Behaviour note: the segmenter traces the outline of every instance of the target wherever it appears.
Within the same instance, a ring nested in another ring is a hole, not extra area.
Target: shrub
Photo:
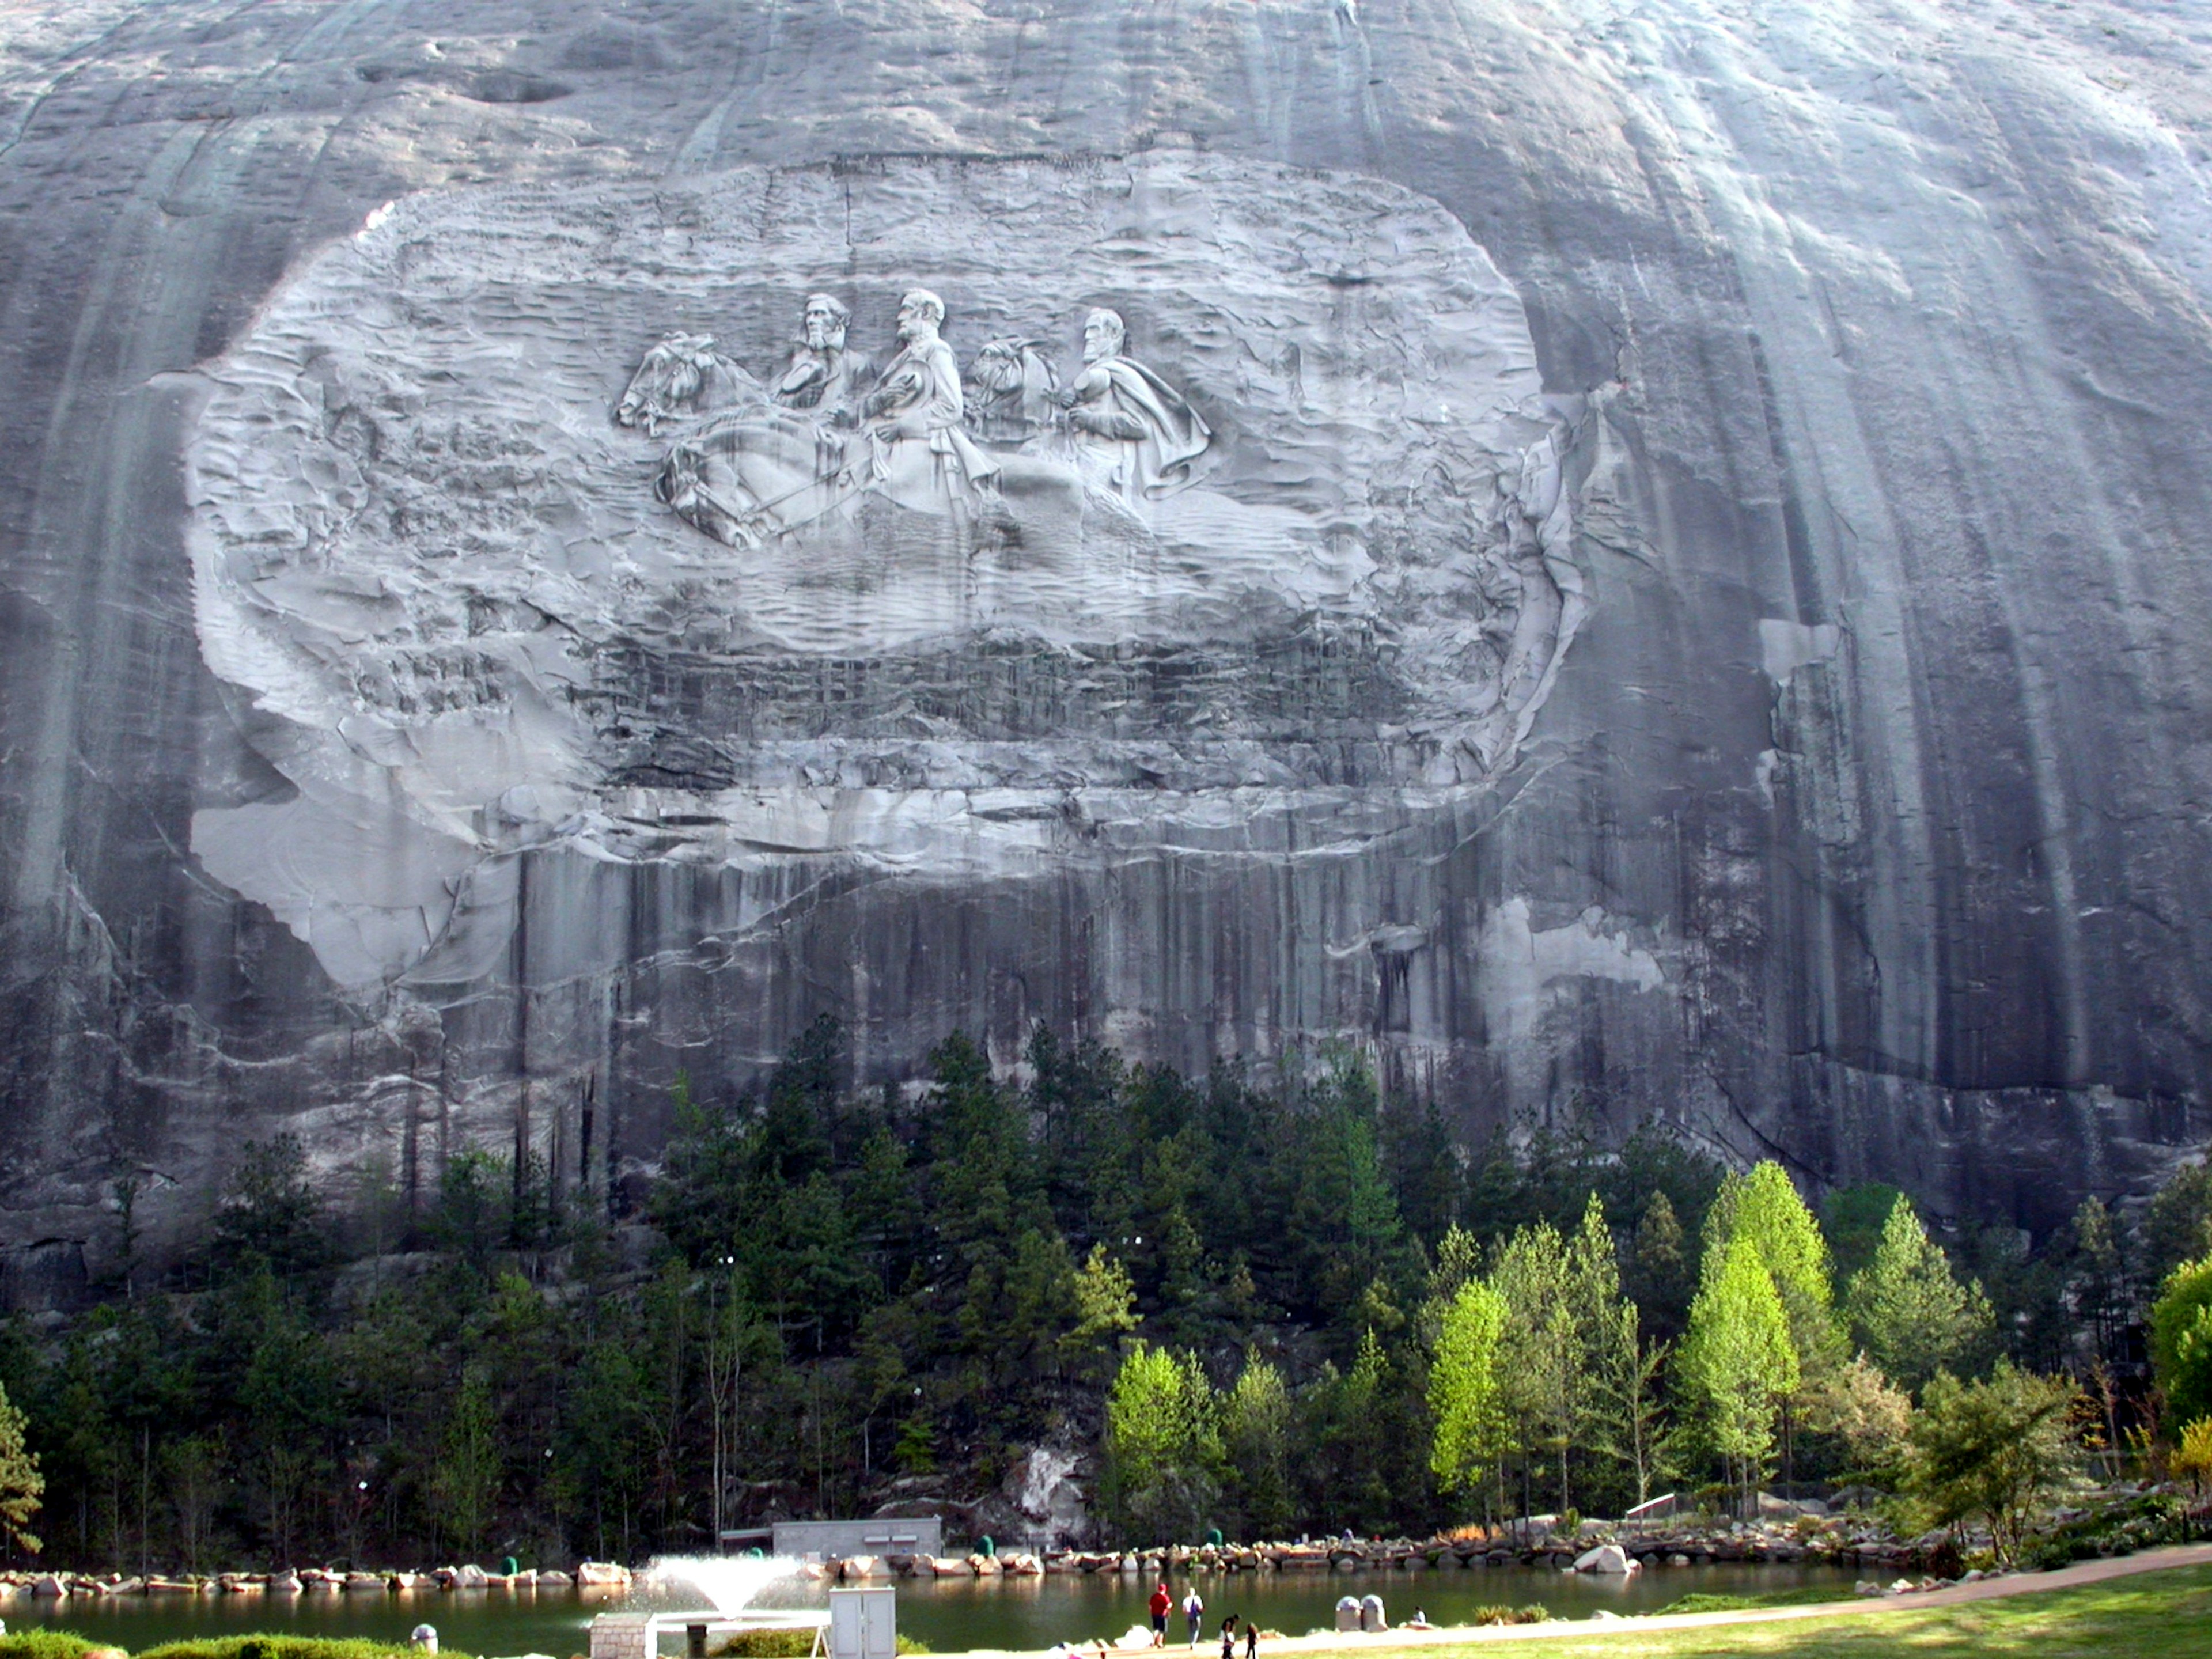
[[[72,1632],[55,1630],[36,1630],[0,1637],[0,1659],[79,1659],[96,1644]]]
[[[143,1651],[137,1659],[412,1659],[413,1650],[404,1642],[380,1642],[362,1638],[325,1638],[282,1634],[262,1633],[232,1637],[189,1639],[162,1644]],[[70,1656],[40,1656],[38,1659],[71,1659]],[[453,1659],[468,1659],[464,1654]]]
[[[2174,1474],[2190,1479],[2193,1487],[2201,1492],[2207,1476],[2212,1476],[2212,1417],[2203,1417],[2187,1424],[2182,1432],[2180,1444],[2170,1462]]]
[[[2019,1557],[2022,1565],[2034,1570],[2049,1570],[2083,1559],[2127,1555],[2143,1549],[2191,1541],[2204,1535],[2205,1527],[2190,1517],[2186,1503],[2176,1494],[2152,1492],[2100,1506],[2031,1539]]]

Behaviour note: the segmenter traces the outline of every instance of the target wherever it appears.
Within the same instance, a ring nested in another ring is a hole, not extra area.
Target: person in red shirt
[[[1173,1599],[1165,1581],[1161,1581],[1151,1596],[1149,1605],[1152,1631],[1152,1646],[1158,1649],[1164,1646],[1168,1619],[1173,1606]]]

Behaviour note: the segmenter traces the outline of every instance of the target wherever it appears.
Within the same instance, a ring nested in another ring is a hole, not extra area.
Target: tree
[[[1127,1270],[1099,1243],[1095,1243],[1081,1267],[1073,1276],[1073,1292],[1076,1316],[1073,1326],[1062,1344],[1081,1362],[1106,1349],[1124,1334],[1137,1328],[1134,1286]]]
[[[264,1143],[247,1143],[232,1175],[228,1192],[214,1218],[211,1255],[219,1276],[249,1276],[262,1266],[280,1280],[320,1269],[330,1263],[331,1246],[319,1201],[308,1180],[306,1151],[298,1136],[283,1133]]]
[[[1126,1355],[1107,1399],[1106,1446],[1111,1505],[1144,1541],[1163,1542],[1193,1535],[1214,1498],[1222,1453],[1213,1390],[1196,1356],[1176,1354],[1138,1341]]]
[[[1678,1380],[1705,1441],[1721,1457],[1729,1483],[1738,1486],[1746,1500],[1773,1446],[1775,1421],[1781,1401],[1797,1389],[1801,1378],[1784,1305],[1753,1237],[1745,1233],[1709,1249],[1677,1364]]]
[[[2171,1270],[2185,1262],[2212,1255],[2212,1164],[2199,1163],[2179,1170],[2152,1199],[2142,1228],[2146,1271],[2153,1283],[2161,1283]]]
[[[1940,1369],[1959,1370],[1987,1343],[1992,1333],[1993,1314],[1978,1285],[1960,1285],[1942,1250],[1930,1240],[1908,1198],[1896,1195],[1869,1264],[1851,1279],[1844,1303],[1853,1333],[1876,1364],[1909,1391],[1916,1390]]]
[[[1534,1468],[1539,1454],[1557,1455],[1560,1475],[1559,1508],[1570,1506],[1565,1457],[1572,1436],[1581,1353],[1570,1291],[1567,1250],[1558,1231],[1547,1221],[1517,1230],[1500,1251],[1490,1281],[1507,1306],[1499,1361],[1503,1407],[1511,1428],[1511,1448],[1522,1459],[1524,1510],[1532,1506]]]
[[[1898,1201],[1905,1196],[1899,1188],[1882,1183],[1860,1183],[1832,1192],[1823,1204],[1820,1220],[1832,1254],[1836,1283],[1845,1285],[1872,1262],[1886,1225]]]
[[[1952,1525],[1978,1515],[1985,1520],[1998,1561],[2008,1565],[2015,1559],[2037,1504],[2078,1467],[2080,1447],[2070,1419],[2081,1396],[2070,1381],[2020,1371],[2001,1358],[1985,1381],[1962,1383],[1947,1372],[1938,1372],[1927,1386],[1909,1435],[1905,1489],[1927,1507],[1933,1525]]]
[[[1238,1379],[1222,1404],[1222,1436],[1230,1477],[1238,1498],[1246,1536],[1275,1537],[1287,1531],[1291,1519],[1288,1462],[1293,1413],[1291,1398],[1279,1369],[1257,1354],[1249,1354]]]
[[[1902,1463],[1911,1422],[1912,1401],[1905,1391],[1894,1386],[1878,1366],[1859,1352],[1809,1391],[1806,1419],[1812,1428],[1840,1438],[1853,1475],[1887,1483],[1895,1480]]]
[[[1490,1285],[1477,1278],[1462,1283],[1444,1310],[1429,1375],[1427,1401],[1434,1425],[1430,1462],[1440,1490],[1448,1494],[1468,1491],[1493,1471],[1509,1446],[1508,1426],[1498,1370],[1501,1339],[1509,1313],[1505,1298]]]
[[[30,1530],[30,1524],[40,1507],[46,1485],[38,1458],[26,1446],[27,1421],[24,1413],[10,1401],[4,1387],[0,1387],[0,1546],[36,1554],[43,1547],[40,1538]]]
[[[2151,1312],[2151,1349],[2155,1376],[2165,1394],[2168,1419],[2185,1424],[2212,1414],[2212,1255],[2178,1266],[2169,1275]]]
[[[2134,1312],[2127,1263],[2119,1235],[2108,1208],[2093,1195],[2075,1212],[2073,1231],[2073,1271],[2070,1276],[2071,1299],[2076,1316],[2090,1327],[2099,1361],[2109,1369],[2121,1362],[2126,1334]]]
[[[1631,1250],[1628,1289],[1645,1322],[1656,1334],[1670,1337],[1680,1334],[1695,1286],[1689,1248],[1676,1209],[1667,1192],[1653,1194],[1637,1227]]]
[[[473,1554],[480,1547],[495,1502],[500,1484],[501,1459],[489,1386],[482,1373],[472,1370],[465,1376],[448,1419],[434,1485],[440,1515],[448,1536],[462,1554]]]
[[[1726,1180],[1706,1222],[1706,1244],[1747,1240],[1755,1247],[1784,1309],[1800,1376],[1809,1382],[1844,1356],[1835,1319],[1830,1251],[1818,1224],[1780,1164],[1765,1160],[1745,1175]]]

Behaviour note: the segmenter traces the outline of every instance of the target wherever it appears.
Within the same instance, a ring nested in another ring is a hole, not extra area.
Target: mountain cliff
[[[297,1132],[325,1183],[425,1190],[462,1147],[528,1148],[566,1185],[602,1188],[659,1151],[674,1074],[718,1088],[753,1075],[819,1012],[843,1019],[865,1077],[897,1079],[955,1027],[1010,1065],[1037,1020],[1185,1070],[1346,1039],[1481,1130],[1534,1115],[1625,1132],[1653,1112],[1733,1157],[1781,1156],[1810,1182],[1896,1181],[1941,1212],[2053,1224],[2084,1194],[2136,1192],[2205,1139],[2212,870],[2207,817],[2212,346],[2207,17],[2200,6],[1362,3],[431,4],[179,2],[16,7],[0,47],[0,874],[5,878],[0,1300],[64,1300],[110,1269],[127,1226],[158,1250],[192,1233],[242,1143]],[[781,410],[809,292],[832,294],[872,368],[912,356],[902,296],[921,289],[981,413],[986,346],[1005,348],[1014,427],[952,440]],[[692,349],[673,426],[621,418],[651,351],[680,337]],[[1066,406],[1121,397],[1133,436],[1091,434]],[[1097,311],[1126,329],[1118,382],[1085,344]]]

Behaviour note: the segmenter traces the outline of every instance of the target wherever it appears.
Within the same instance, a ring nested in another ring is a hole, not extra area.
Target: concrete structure
[[[914,1518],[777,1522],[772,1529],[775,1555],[832,1561],[859,1556],[917,1555],[937,1556],[944,1553],[943,1523],[939,1518]]]

